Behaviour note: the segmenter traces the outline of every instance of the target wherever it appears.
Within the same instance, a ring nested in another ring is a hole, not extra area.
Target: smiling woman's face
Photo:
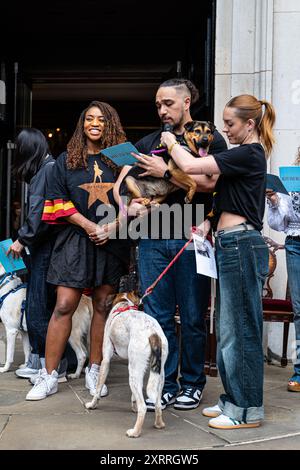
[[[87,138],[92,142],[97,142],[102,136],[105,125],[105,119],[100,109],[94,106],[89,109],[86,113],[84,123],[84,132]]]

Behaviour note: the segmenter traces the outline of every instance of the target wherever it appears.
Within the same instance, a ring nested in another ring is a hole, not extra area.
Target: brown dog
[[[120,195],[125,195],[129,196],[128,205],[132,198],[144,198],[143,204],[149,206],[150,202],[159,204],[164,201],[168,194],[180,189],[172,183],[161,178],[147,177],[139,178],[139,175],[145,171],[138,167],[134,167],[129,171],[121,185],[120,190]],[[198,157],[203,157],[208,154],[209,148],[213,139],[213,133],[216,127],[211,122],[203,121],[189,121],[185,126],[184,138],[193,156]],[[187,193],[185,199],[185,203],[190,203],[196,191],[197,185],[195,181],[188,175],[178,168],[170,156],[166,152],[165,161],[167,158],[168,168],[172,176],[183,185]]]

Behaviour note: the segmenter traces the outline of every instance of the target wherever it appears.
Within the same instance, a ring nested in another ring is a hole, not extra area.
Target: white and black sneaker
[[[175,403],[176,398],[176,394],[172,394],[172,393],[167,392],[163,394],[161,400],[161,407],[163,411],[167,406],[173,405],[171,404]],[[148,397],[145,401],[147,407],[147,411],[155,411],[155,403],[153,403]]]
[[[184,389],[183,389],[178,396],[174,404],[174,408],[178,410],[183,410],[194,409],[198,407],[202,398],[202,392],[200,389],[193,387],[188,387]]]

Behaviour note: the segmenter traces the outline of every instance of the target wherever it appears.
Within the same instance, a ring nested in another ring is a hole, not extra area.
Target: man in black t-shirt
[[[152,294],[144,299],[145,312],[156,318],[162,327],[169,343],[169,353],[165,368],[165,383],[162,395],[162,409],[174,403],[174,408],[181,410],[194,409],[199,405],[206,380],[204,372],[206,333],[204,315],[208,306],[210,290],[210,278],[197,274],[194,250],[191,243],[157,285]],[[170,194],[162,205],[166,208],[176,205],[180,209],[173,218],[161,217],[161,225],[167,220],[170,229],[167,238],[160,225],[153,227],[153,218],[150,237],[141,237],[139,244],[139,263],[140,285],[142,293],[147,289],[170,262],[186,242],[189,236],[184,229],[184,211],[193,209],[189,219],[189,228],[194,225],[200,212],[204,209],[203,218],[211,210],[212,192],[218,177],[192,175],[193,179],[197,182],[197,191],[191,205],[184,204],[185,191],[180,189]],[[163,125],[169,124],[181,145],[186,145],[183,138],[184,124],[192,120],[189,106],[198,99],[198,91],[190,81],[182,79],[173,79],[161,84],[156,95],[156,104],[159,116]],[[160,129],[137,142],[136,146],[140,153],[150,154],[160,143]],[[152,176],[170,179],[166,163],[161,157],[153,156],[152,164],[149,170]],[[225,139],[215,130],[210,153],[217,153],[227,149]],[[174,315],[178,306],[181,324],[181,358],[179,363],[179,346],[175,331]],[[155,404],[146,399],[147,410],[154,410]],[[179,365],[180,370],[179,385],[177,380]],[[179,186],[175,179],[170,180]],[[179,238],[177,228],[181,229]]]

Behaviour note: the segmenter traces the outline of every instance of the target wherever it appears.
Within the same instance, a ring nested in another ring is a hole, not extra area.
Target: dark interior
[[[163,80],[177,76],[190,78],[200,90],[200,100],[191,111],[194,118],[213,119],[213,81],[215,6],[213,0],[193,1],[179,7],[172,2],[143,2],[135,0],[117,1],[88,0],[78,3],[68,0],[54,0],[45,2],[29,1],[16,2],[8,1],[1,5],[1,79],[6,83],[6,105],[0,105],[1,157],[0,170],[2,175],[1,194],[5,196],[5,155],[8,138],[13,141],[16,134],[22,127],[31,125],[40,129],[48,136],[52,151],[55,157],[64,149],[74,129],[80,113],[92,99],[108,102],[117,109],[129,140],[134,142],[159,126],[154,100],[156,89]]]

